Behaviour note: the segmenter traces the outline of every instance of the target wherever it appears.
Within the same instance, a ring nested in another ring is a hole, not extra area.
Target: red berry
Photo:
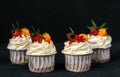
[[[98,30],[95,28],[90,31],[90,35],[96,35],[94,36],[98,35]]]
[[[33,36],[33,40],[31,41],[35,42],[39,42],[40,43],[42,39],[42,36],[39,34],[35,36]]]
[[[83,36],[76,35],[74,39],[75,41],[80,42],[84,42],[85,40],[83,37]]]
[[[13,35],[12,33],[13,37],[16,37],[21,35],[21,31],[17,29],[18,30],[14,30]]]
[[[85,40],[83,37],[83,36],[76,35],[74,39],[75,41],[80,42],[84,42]]]

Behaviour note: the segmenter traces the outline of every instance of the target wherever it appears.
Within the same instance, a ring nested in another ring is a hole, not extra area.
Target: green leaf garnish
[[[69,28],[72,33],[74,33],[73,29],[70,27]]]
[[[102,25],[98,27],[101,28],[102,28],[106,26],[106,23],[102,23],[104,24],[100,24]]]
[[[18,29],[20,28],[19,23],[20,22],[16,21],[16,25]]]
[[[40,33],[40,29],[38,27],[37,29],[37,33]]]
[[[15,25],[13,23],[12,25],[13,29],[16,29]]]
[[[92,25],[96,28],[97,28],[97,26],[94,20],[91,20]]]
[[[33,31],[32,31],[34,35],[36,35],[40,34],[40,29],[37,27],[31,26],[31,27]]]
[[[34,34],[33,30],[32,32],[31,30],[31,36],[35,35]]]
[[[32,28],[35,33],[36,31],[36,30],[34,26],[30,27]]]
[[[91,30],[92,30],[92,27],[91,26],[87,26],[88,29]]]

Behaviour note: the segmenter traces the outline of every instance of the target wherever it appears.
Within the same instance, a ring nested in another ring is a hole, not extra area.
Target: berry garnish
[[[41,34],[39,28],[36,28],[32,26],[33,31],[31,31],[32,33],[31,32],[32,36],[31,34],[32,38],[32,42],[34,42],[32,43],[37,42],[41,43],[42,40],[44,40],[49,43],[50,43],[51,38],[50,34],[46,32],[43,34]]]
[[[43,37],[42,36],[40,33],[40,30],[39,29],[34,27],[33,25],[32,28],[31,35],[33,44],[35,42],[39,42],[40,43],[41,42]]]
[[[22,28],[21,30],[21,34],[24,35],[30,35],[29,29],[27,28]]]
[[[75,40],[77,42],[84,42],[86,40],[82,37],[84,36],[75,35],[74,41]]]
[[[88,40],[88,36],[86,34],[82,33],[78,35],[82,37],[86,40]]]
[[[17,21],[15,25],[13,23],[12,26],[11,34],[12,32],[12,37],[17,37],[22,35],[26,35],[24,36],[29,35],[30,35],[29,29],[25,27],[25,28],[20,29],[20,27],[18,21]]]
[[[102,29],[99,29],[98,35],[102,36],[106,36],[107,34],[107,32],[105,28],[100,28]]]
[[[49,33],[45,32],[42,36],[43,36],[44,40],[49,43],[50,43],[51,37]]]
[[[12,35],[14,37],[20,36],[21,34],[21,30],[16,29],[16,31],[15,29]]]
[[[13,23],[12,25],[13,29],[11,30],[12,34],[12,38],[13,37],[21,36],[21,30],[19,29],[19,25],[18,20],[15,25]]]
[[[82,33],[78,35],[76,34],[74,34],[74,32],[72,28],[70,26],[71,33],[67,33],[66,35],[69,41],[70,41],[69,44],[71,44],[73,42],[83,42],[87,40],[88,40],[88,36],[87,35]],[[73,36],[75,37],[72,37]]]
[[[33,42],[39,42],[40,43],[41,42],[43,37],[39,34],[32,37],[32,39]]]
[[[95,28],[93,28],[92,30],[91,28],[90,35],[96,35],[94,36],[98,35],[98,30]]]
[[[89,26],[87,27],[90,31],[90,35],[98,36],[96,35],[102,36],[106,36],[107,34],[107,28],[104,28],[106,24],[107,23],[102,23],[98,28],[94,20],[91,20],[91,22],[93,26]]]

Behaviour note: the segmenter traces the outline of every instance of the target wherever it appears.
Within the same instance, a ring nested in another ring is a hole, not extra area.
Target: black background
[[[119,75],[120,71],[120,47],[120,39],[120,35],[119,33],[120,29],[119,25],[120,21],[120,0],[0,0],[0,51],[0,77],[7,77],[11,76],[16,77],[41,77],[69,77],[97,77],[120,77]],[[41,33],[45,32],[49,32],[50,33],[55,44],[57,50],[55,71],[45,74],[37,74],[30,72],[27,65],[23,66],[15,65],[11,64],[9,57],[9,51],[7,48],[8,43],[10,36],[11,38],[10,34],[11,24],[16,22],[18,20],[22,27],[26,26],[30,28],[31,25],[35,25],[40,27]],[[110,62],[102,64],[92,64],[92,66],[89,72],[81,73],[74,73],[66,71],[64,65],[64,55],[60,53],[64,46],[64,43],[63,43],[66,39],[65,33],[69,32],[69,25],[73,28],[76,33],[80,33],[82,32],[87,33],[90,31],[85,27],[91,24],[90,20],[92,19],[95,20],[98,25],[99,25],[103,22],[107,22],[108,32],[112,37],[113,38],[111,50],[111,57]]]
[[[92,19],[95,20],[98,25],[99,25],[103,22],[106,22],[107,24],[109,34],[112,36],[113,40],[113,42],[120,42],[119,31],[120,29],[119,29],[120,7],[120,0],[0,0],[0,41],[1,43],[8,42],[9,37],[10,39],[10,34],[11,24],[16,22],[18,20],[22,27],[26,26],[30,27],[32,25],[40,26],[39,27],[42,33],[47,31],[48,32],[51,34],[52,38],[53,41],[58,42],[64,42],[66,39],[65,33],[69,31],[69,26],[71,26],[77,34],[82,32],[87,33],[90,31],[85,27],[91,24],[90,20]]]

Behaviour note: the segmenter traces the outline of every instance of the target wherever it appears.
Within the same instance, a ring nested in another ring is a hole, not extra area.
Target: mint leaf
[[[105,23],[101,24],[102,25],[98,28],[102,28],[105,27],[106,23]]]
[[[12,25],[13,29],[16,29],[15,25],[13,23]]]
[[[16,25],[18,29],[20,28],[19,23],[20,22],[16,21]]]
[[[37,29],[37,33],[40,33],[40,29],[38,27]]]
[[[73,29],[70,27],[69,28],[72,33],[74,33]]]
[[[31,26],[32,29],[35,33],[36,31],[36,30],[34,26]]]
[[[92,28],[91,26],[87,26],[87,27],[90,31]]]
[[[91,20],[92,25],[96,28],[97,28],[97,26],[94,20]]]

